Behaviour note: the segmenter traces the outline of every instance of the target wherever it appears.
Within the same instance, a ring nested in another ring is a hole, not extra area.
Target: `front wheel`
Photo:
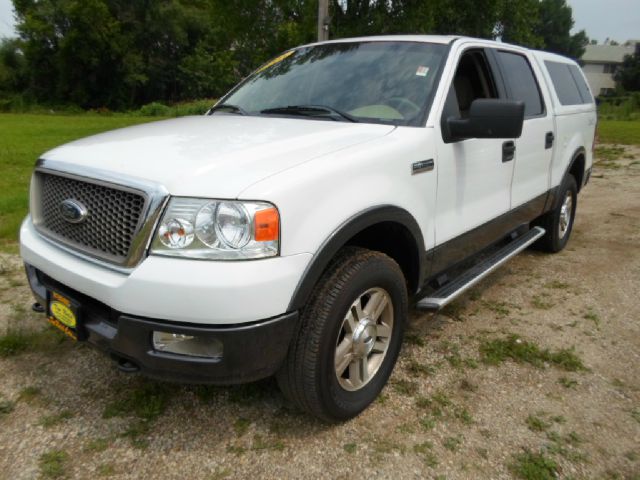
[[[302,311],[296,335],[291,344],[286,361],[276,377],[283,394],[299,407],[320,418],[329,421],[346,420],[357,415],[373,402],[386,383],[396,362],[400,349],[408,312],[407,290],[403,274],[396,262],[384,254],[360,248],[344,248],[317,284],[309,301]]]

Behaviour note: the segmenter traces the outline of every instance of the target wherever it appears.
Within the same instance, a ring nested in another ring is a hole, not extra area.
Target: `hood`
[[[172,195],[235,198],[247,187],[267,177],[315,158],[386,135],[393,130],[394,126],[315,120],[217,114],[210,116],[185,117],[129,127],[81,139],[51,150],[41,157],[47,160],[56,160],[77,167],[88,167],[126,176],[153,181],[165,186]]]

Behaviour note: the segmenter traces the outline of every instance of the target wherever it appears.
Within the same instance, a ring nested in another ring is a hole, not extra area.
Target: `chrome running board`
[[[451,302],[464,292],[476,284],[513,257],[525,249],[546,233],[542,227],[534,227],[526,233],[515,239],[490,256],[490,257],[475,265],[456,278],[449,282],[433,293],[428,297],[422,299],[416,304],[416,308],[423,310],[439,310]]]

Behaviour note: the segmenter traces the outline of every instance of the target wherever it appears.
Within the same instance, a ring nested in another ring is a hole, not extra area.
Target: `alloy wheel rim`
[[[573,205],[573,197],[571,192],[567,192],[560,211],[558,230],[559,228],[559,237],[562,239],[568,232],[571,220]]]
[[[348,391],[357,391],[367,385],[377,373],[387,354],[392,334],[394,318],[392,301],[388,292],[381,288],[377,287],[369,289],[363,293],[353,302],[344,318],[337,337],[334,359],[335,373],[340,386]]]

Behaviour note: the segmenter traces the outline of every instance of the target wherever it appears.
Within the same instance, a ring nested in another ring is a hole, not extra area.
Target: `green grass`
[[[409,381],[403,379],[399,379],[392,382],[392,386],[395,391],[400,394],[404,396],[411,396],[415,395],[418,391],[419,387],[417,383]]]
[[[354,443],[346,443],[348,444],[344,444],[343,447],[344,451],[350,454],[352,454],[356,453],[357,449],[357,445]]]
[[[492,365],[497,365],[508,359],[514,360],[519,363],[527,363],[537,367],[543,367],[546,362],[567,371],[577,371],[586,370],[582,361],[576,354],[573,349],[563,349],[555,351],[540,348],[539,346],[532,342],[524,340],[515,335],[508,336],[510,337],[483,341],[479,347],[481,356],[484,363]]]
[[[414,360],[410,360],[407,366],[407,370],[411,376],[429,376],[435,373],[436,367],[429,365],[424,365]]]
[[[234,422],[233,426],[234,430],[238,437],[239,436],[243,436],[248,430],[251,424],[250,420],[246,418],[240,417]]]
[[[266,439],[261,435],[255,434],[253,438],[252,446],[252,450],[257,451],[266,451],[268,450],[281,451],[285,449],[285,445],[282,441],[278,440]]]
[[[526,424],[531,431],[538,432],[543,432],[547,430],[550,426],[550,424],[542,418],[538,416],[533,415],[529,415],[526,420]]]
[[[448,450],[452,451],[453,452],[457,451],[462,443],[462,439],[459,436],[455,437],[450,436],[450,437],[445,438],[443,442],[443,446]]]
[[[64,410],[56,414],[50,415],[46,415],[40,418],[38,422],[38,425],[48,428],[55,426],[73,417],[73,413],[68,410]]]
[[[544,285],[545,288],[552,289],[560,289],[562,290],[567,289],[571,286],[569,284],[561,281],[555,280],[552,281]]]
[[[136,416],[121,436],[129,439],[132,445],[137,448],[144,449],[149,445],[145,438],[150,431],[154,421],[165,411],[173,390],[170,385],[162,384],[149,381],[142,381],[141,383],[129,389],[125,392],[121,392],[116,400],[106,405],[103,414],[103,418]]]
[[[430,430],[434,428],[437,422],[446,416],[457,420],[466,425],[470,425],[474,423],[472,415],[466,407],[454,404],[452,400],[444,393],[440,392],[436,392],[430,397],[418,396],[415,401],[416,406],[425,414],[420,418],[420,423],[425,430]]]
[[[640,121],[600,120],[598,124],[599,142],[602,143],[632,145],[640,145]]]
[[[404,343],[406,344],[415,346],[420,347],[424,347],[426,344],[425,340],[420,336],[418,334],[412,333],[406,333],[404,337]]]
[[[84,447],[84,452],[94,453],[98,453],[107,450],[110,444],[110,440],[107,438],[96,438],[88,441]]]
[[[413,450],[424,462],[427,466],[433,468],[438,465],[438,460],[433,451],[433,444],[428,441],[418,444],[414,445]]]
[[[165,410],[170,397],[170,387],[166,385],[149,381],[143,381],[142,383],[119,395],[117,399],[106,406],[103,413],[103,418],[108,418],[134,415],[142,420],[149,421],[153,421],[162,414]]]
[[[0,245],[15,242],[18,237],[19,226],[28,209],[28,186],[33,167],[40,155],[52,148],[75,139],[110,130],[153,120],[153,118],[118,115],[114,116],[104,116],[87,114],[71,116],[60,115],[12,114],[0,114],[0,185]]]
[[[558,379],[558,383],[564,387],[568,389],[571,389],[577,387],[578,383],[575,379],[573,379],[565,377],[561,377]]]
[[[557,477],[558,467],[555,461],[541,453],[535,453],[527,450],[522,453],[514,456],[513,462],[509,466],[511,473],[517,478],[525,480],[555,480]]]
[[[0,358],[14,356],[26,351],[30,345],[30,334],[20,330],[13,330],[8,332],[0,338]]]
[[[69,455],[65,452],[61,450],[53,450],[41,455],[39,459],[39,463],[40,471],[43,477],[55,479],[62,478],[66,476],[67,465],[69,461]]]
[[[583,316],[583,318],[592,321],[596,327],[600,327],[600,318],[598,314],[594,311],[592,307],[589,307],[587,311]]]
[[[594,156],[596,160],[608,161],[612,161],[620,159],[625,153],[625,148],[618,145],[608,146],[600,145],[596,147]]]
[[[99,466],[97,470],[98,475],[107,477],[112,476],[116,473],[115,468],[112,464],[108,463],[104,463]]]
[[[69,344],[66,337],[60,332],[53,327],[46,327],[41,330],[11,329],[4,335],[0,337],[0,358],[5,358],[15,356],[20,354],[38,350],[42,351],[53,352]]]
[[[19,399],[29,404],[33,402],[41,397],[42,393],[40,388],[36,386],[27,386],[20,390],[19,395]]]
[[[3,416],[10,414],[15,408],[15,402],[6,399],[0,398],[0,418]]]
[[[531,301],[532,306],[535,308],[543,310],[548,310],[552,308],[555,304],[549,301],[538,295],[534,295]]]

